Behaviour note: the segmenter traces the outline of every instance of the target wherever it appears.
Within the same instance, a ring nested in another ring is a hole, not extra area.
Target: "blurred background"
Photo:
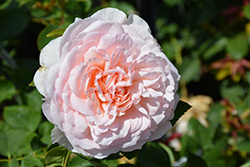
[[[51,40],[59,36],[69,24],[73,22],[75,17],[86,18],[101,8],[110,7],[118,8],[128,14],[134,13],[139,15],[148,22],[153,35],[161,46],[163,51],[177,68],[182,76],[178,93],[183,101],[189,103],[192,107],[178,122],[173,129],[164,136],[160,141],[170,148],[172,160],[172,166],[186,166],[193,167],[197,166],[220,167],[250,167],[250,54],[249,50],[250,38],[250,0],[244,0],[117,0],[0,0],[0,7],[0,146],[0,166],[16,165],[27,166],[43,166],[44,156],[51,145],[50,138],[50,132],[53,127],[44,117],[41,111],[42,97],[32,85],[34,73],[39,67],[39,54],[41,49]]]

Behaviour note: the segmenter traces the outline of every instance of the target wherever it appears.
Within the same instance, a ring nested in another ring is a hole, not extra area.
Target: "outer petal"
[[[70,143],[62,131],[60,131],[60,130],[56,125],[52,131],[51,138],[52,138],[51,140],[53,144],[57,142],[58,144],[59,142],[59,145],[63,146],[72,151],[77,153],[79,152],[75,149],[74,148]]]
[[[43,66],[39,68],[36,72],[33,81],[34,79],[34,83],[38,91],[44,96],[45,96],[45,92],[44,87],[46,79],[47,79],[48,73],[49,70],[45,67]]]
[[[62,38],[60,37],[57,38],[51,41],[41,50],[40,59],[40,65],[42,66],[46,66],[44,67],[48,68],[57,63],[58,61],[59,63],[59,46]]]
[[[142,29],[147,30],[150,34],[151,32],[151,31],[147,23],[143,19],[136,15],[132,14],[130,14],[126,22],[127,25],[132,24],[136,25],[141,26]]]
[[[91,18],[95,18],[103,20],[116,22],[121,23],[122,23],[126,22],[127,18],[126,14],[119,10],[114,8],[106,8],[101,10],[100,10],[95,13],[91,16]]]

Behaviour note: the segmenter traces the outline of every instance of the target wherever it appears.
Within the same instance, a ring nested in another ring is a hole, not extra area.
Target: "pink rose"
[[[141,148],[148,141],[152,141],[161,137],[172,127],[170,121],[174,115],[174,110],[179,99],[176,93],[180,77],[177,70],[163,53],[156,41],[150,33],[149,27],[145,21],[136,15],[131,15],[127,18],[125,14],[119,10],[111,8],[107,8],[97,12],[90,17],[82,20],[78,18],[67,28],[62,37],[53,40],[41,50],[40,63],[42,67],[37,71],[34,78],[34,82],[38,90],[44,97],[45,101],[42,106],[43,112],[47,119],[56,126],[52,131],[52,143],[57,142],[70,150],[90,157],[103,158],[113,153],[120,151],[130,151]]]

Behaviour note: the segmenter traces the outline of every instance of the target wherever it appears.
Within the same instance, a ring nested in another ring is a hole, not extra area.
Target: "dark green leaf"
[[[200,157],[195,155],[196,154],[189,153],[188,157],[187,166],[188,167],[207,167],[207,165],[205,161]]]
[[[238,144],[238,148],[240,151],[244,151],[250,153],[250,140],[245,140],[243,141]]]
[[[47,145],[43,144],[37,136],[32,139],[30,145],[31,143],[31,147],[33,151],[36,151],[41,149],[47,147]]]
[[[188,104],[182,101],[179,101],[176,108],[174,112],[175,112],[175,114],[174,118],[170,121],[172,124],[173,127],[175,124],[178,120],[187,110],[191,108],[192,107]]]
[[[39,112],[37,112],[33,109],[27,106],[18,105],[14,106],[14,105],[12,106],[8,106],[4,108],[4,115],[6,122],[14,128],[18,128],[26,130],[33,132],[37,129],[37,127],[41,120],[41,113]]]
[[[0,99],[0,103],[5,100],[9,100],[10,99],[14,96],[15,92],[15,85],[11,82],[7,80],[0,80],[0,95],[1,93]]]
[[[12,37],[18,34],[23,31],[26,27],[28,23],[29,17],[28,19],[28,15],[26,11],[20,8],[16,6],[16,7],[11,8],[3,10],[0,10],[0,32],[4,32],[5,33],[0,33],[0,41],[4,39]],[[9,24],[6,24],[7,23]]]
[[[137,165],[141,167],[161,167],[169,167],[171,166],[169,157],[167,153],[157,144],[152,142],[147,142],[138,153],[137,158]]]
[[[67,149],[61,146],[59,146],[57,147],[52,149],[47,152],[44,162],[46,166],[47,167],[63,166],[66,160],[68,152],[70,152]]]
[[[116,166],[118,167],[136,167],[136,165],[130,164],[122,164],[120,165]]]
[[[37,43],[38,49],[40,50],[46,45],[53,39],[55,39],[55,37],[46,37],[48,33],[49,33],[54,30],[58,28],[58,26],[56,25],[50,24],[41,31],[38,36]]]
[[[135,157],[138,153],[139,150],[133,150],[135,151],[127,152],[122,152],[122,153],[126,158],[130,160],[131,159]]]

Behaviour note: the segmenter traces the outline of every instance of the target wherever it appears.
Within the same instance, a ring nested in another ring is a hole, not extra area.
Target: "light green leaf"
[[[221,151],[216,148],[212,148],[214,149],[204,152],[204,153],[202,157],[206,162],[209,167],[226,167],[226,162],[224,157],[221,152]]]
[[[249,46],[247,40],[245,39],[241,36],[236,36],[238,37],[230,38],[226,47],[227,52],[228,52],[233,59],[238,60],[242,59],[243,58],[247,55],[249,50]]]
[[[10,99],[14,96],[15,92],[15,85],[11,82],[7,80],[0,80],[0,95],[1,93],[0,99],[0,103],[5,100],[9,100]]]
[[[13,157],[9,163],[9,167],[20,167],[16,159]]]
[[[59,28],[57,29],[52,31],[45,36],[48,37],[57,37],[62,36],[65,30],[66,29]]]
[[[246,18],[250,19],[250,4],[246,5],[243,6],[243,11],[246,17]]]
[[[43,167],[44,166],[42,162],[38,158],[31,156],[28,156],[24,157],[24,158],[21,162],[21,167]]]
[[[12,106],[8,106],[4,108],[4,113],[5,121],[14,128],[18,128],[26,130],[33,132],[37,129],[37,127],[41,120],[41,113],[39,112],[37,112],[33,109],[27,106],[18,105],[14,105]]]

